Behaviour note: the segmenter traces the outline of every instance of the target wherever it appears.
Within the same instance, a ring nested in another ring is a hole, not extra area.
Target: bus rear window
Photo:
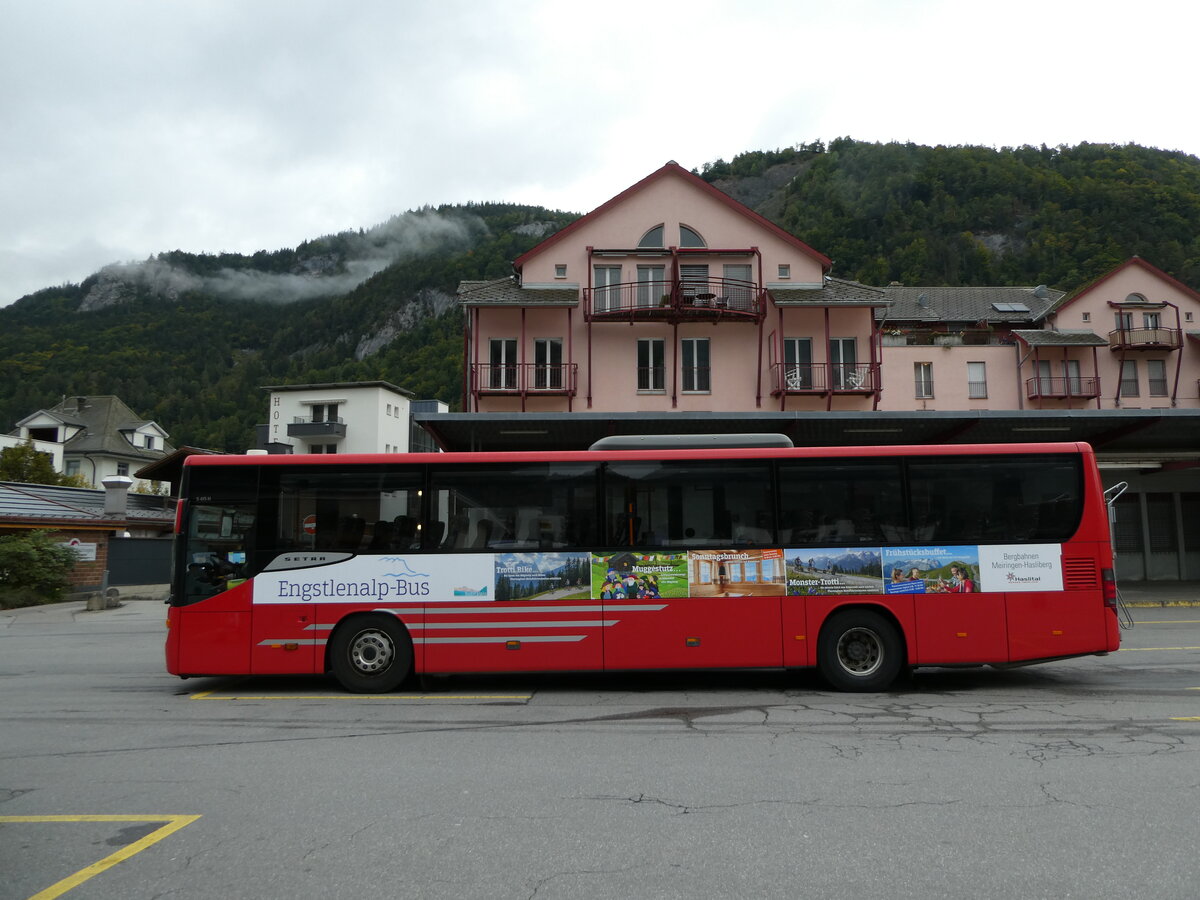
[[[913,539],[922,543],[970,544],[975,543],[1064,542],[1077,531],[1082,515],[1083,504],[1081,460],[1075,455],[1030,457],[958,457],[915,460],[908,463],[909,486],[913,523]]]

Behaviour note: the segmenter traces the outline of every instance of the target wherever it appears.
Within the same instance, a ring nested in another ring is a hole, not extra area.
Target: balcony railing
[[[1182,345],[1182,331],[1178,329],[1164,328],[1129,328],[1110,331],[1108,335],[1110,350],[1171,350],[1180,349]]]
[[[578,365],[573,363],[553,365],[530,363],[504,365],[476,364],[471,366],[471,382],[473,390],[480,394],[520,394],[575,395]]]
[[[346,436],[346,425],[343,419],[339,417],[333,417],[317,419],[312,417],[294,417],[292,423],[287,426],[287,433],[289,437],[319,437],[342,438]]]
[[[723,319],[756,321],[765,311],[765,292],[752,282],[731,279],[713,278],[705,281],[683,280],[675,282],[665,281],[648,281],[630,282],[585,289],[585,315],[592,320],[670,320],[689,319],[708,320]]]
[[[1093,377],[1065,377],[1035,376],[1026,380],[1027,398],[1032,399],[1094,399],[1100,395],[1100,379]]]
[[[772,392],[792,394],[859,393],[868,394],[878,390],[880,375],[878,364],[796,364],[776,363],[772,368]]]

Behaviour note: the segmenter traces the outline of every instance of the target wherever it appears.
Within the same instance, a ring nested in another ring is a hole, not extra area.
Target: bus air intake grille
[[[1064,585],[1065,590],[1084,590],[1098,588],[1100,584],[1098,572],[1094,558],[1064,558],[1062,563],[1063,567]]]

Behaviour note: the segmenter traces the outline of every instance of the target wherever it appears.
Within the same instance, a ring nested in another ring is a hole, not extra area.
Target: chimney
[[[104,505],[104,514],[109,517],[125,519],[127,515],[127,509],[128,491],[134,482],[130,477],[117,475],[105,477],[102,481],[105,490]]]

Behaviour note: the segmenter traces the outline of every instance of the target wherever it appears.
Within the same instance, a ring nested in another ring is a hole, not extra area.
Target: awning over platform
[[[782,433],[790,437],[796,446],[837,446],[1085,441],[1098,451],[1153,456],[1200,456],[1200,410],[1163,409],[1159,410],[879,411],[711,413],[689,412],[667,413],[464,413],[418,414],[413,418],[430,433],[444,451],[554,450],[585,449],[602,437],[626,434]]]

